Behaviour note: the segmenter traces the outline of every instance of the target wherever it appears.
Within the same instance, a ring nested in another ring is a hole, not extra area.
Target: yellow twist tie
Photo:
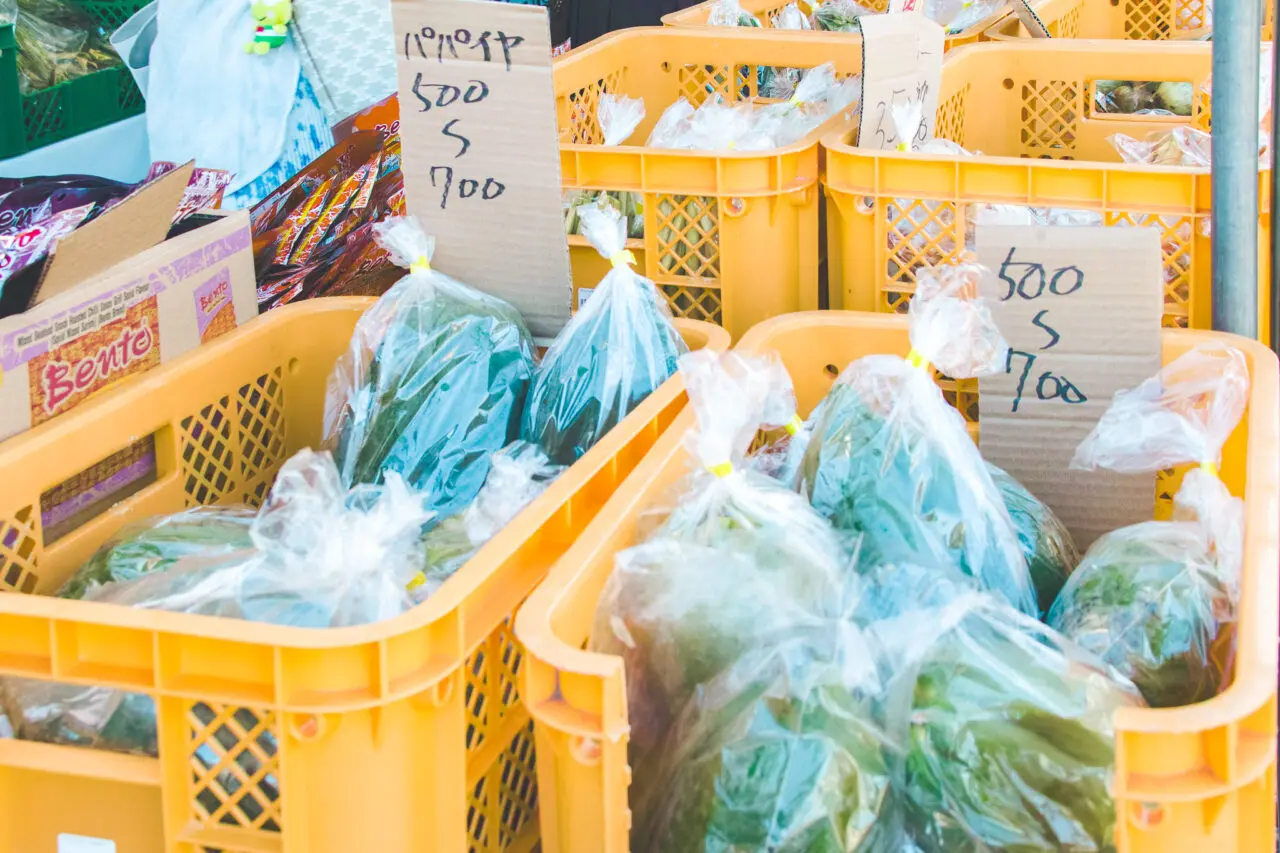
[[[734,141],[730,141],[727,146],[727,150],[733,150],[735,147],[735,143]]]
[[[1199,468],[1204,472],[1216,478],[1219,477],[1219,473],[1218,466],[1212,462],[1201,462]]]
[[[785,426],[786,431],[792,436],[797,435],[802,427],[803,423],[798,415],[793,415],[790,421]]]
[[[722,478],[729,475],[733,470],[733,465],[729,460],[718,464],[707,466],[707,470],[716,476]]]
[[[418,572],[410,582],[406,586],[406,590],[412,592],[426,583],[426,577],[424,573]]]
[[[609,257],[609,261],[614,269],[626,266],[633,266],[637,263],[634,254],[629,250],[624,249]]]
[[[914,367],[927,370],[930,366],[929,362],[917,351],[913,347],[905,359]]]
[[[430,260],[425,256],[421,256],[411,264],[409,269],[411,274],[423,274],[431,271]]]
[[[791,98],[788,103],[792,106],[799,106],[804,102],[799,98],[798,94],[794,94]]]
[[[910,150],[907,143],[901,141],[897,143],[896,150],[906,152]]]

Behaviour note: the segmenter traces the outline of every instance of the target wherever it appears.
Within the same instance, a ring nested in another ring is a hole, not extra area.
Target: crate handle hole
[[[441,707],[447,703],[452,697],[454,690],[456,677],[450,676],[430,686],[424,693],[426,701],[434,707]]]
[[[746,212],[747,206],[746,200],[739,197],[727,199],[724,204],[724,209],[725,215],[734,218],[742,216]]]
[[[601,744],[598,739],[579,735],[575,735],[570,740],[569,746],[570,752],[575,761],[585,766],[593,766],[599,764],[602,756]]]
[[[288,725],[291,736],[296,740],[302,742],[313,742],[320,739],[328,728],[324,716],[313,714],[291,714],[288,718]]]
[[[297,376],[301,369],[300,361],[297,357],[289,358],[287,365],[287,371],[290,376]]]
[[[1006,90],[1012,90],[1014,87],[1014,81],[1010,78],[1005,78],[1003,81],[1003,85]]]
[[[862,214],[870,214],[874,212],[875,208],[875,201],[874,197],[868,196],[863,196],[858,198],[857,203],[857,211]]]
[[[825,374],[832,380],[838,378],[840,372],[835,364],[827,364],[824,369]]]
[[[1135,803],[1131,808],[1131,822],[1140,829],[1150,829],[1158,826],[1163,823],[1165,816],[1165,809],[1163,805],[1156,803]]]
[[[670,63],[665,61],[661,63],[660,67],[663,72],[666,73],[670,72],[671,68]]]

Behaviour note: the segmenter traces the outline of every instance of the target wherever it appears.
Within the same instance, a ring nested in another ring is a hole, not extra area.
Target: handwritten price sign
[[[560,166],[547,13],[540,7],[461,0],[392,0],[397,41],[401,140],[408,208],[438,240],[434,266],[472,285],[506,299],[519,309],[536,336],[553,336],[569,318],[570,270],[561,217]]]
[[[892,151],[904,142],[909,149],[933,138],[944,48],[945,33],[941,27],[921,14],[868,15],[860,19],[863,38],[863,105],[858,146]],[[912,110],[916,117],[910,139],[900,139],[893,113],[895,108]]]
[[[1004,374],[980,379],[981,448],[988,459],[1011,473],[1057,512],[1082,548],[1110,529],[1152,518],[1154,488],[1152,477],[1068,470],[1077,445],[1091,430],[1118,390],[1134,387],[1159,369],[1163,279],[1159,233],[1153,228],[977,226],[978,259],[990,271],[982,286],[1010,348]]]

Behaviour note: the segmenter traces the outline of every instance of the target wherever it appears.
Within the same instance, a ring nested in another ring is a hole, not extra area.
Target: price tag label
[[[1164,289],[1159,231],[1151,228],[1111,227],[1022,227],[978,225],[976,238],[979,261],[989,270],[982,291],[992,302],[996,321],[1010,348],[1005,373],[979,380],[980,442],[985,458],[1008,471],[1058,514],[1082,550],[1103,533],[1153,517],[1154,489],[1153,476],[1074,471],[1068,468],[1076,449],[1110,405],[1116,391],[1134,387],[1158,371],[1161,365],[1160,331]]]
[[[563,230],[559,155],[547,10],[538,6],[464,0],[393,0],[392,8],[398,55],[398,94],[407,208],[437,240],[434,266],[468,284],[505,299],[519,309],[535,336],[555,336],[570,316],[571,289],[568,250]]]
[[[107,839],[67,834],[57,835],[57,853],[116,853],[117,849],[115,842]]]
[[[1050,34],[1046,26],[1032,7],[1029,0],[1011,0],[1012,9],[1018,17],[1031,36],[1038,38],[1051,38]]]
[[[859,20],[863,37],[863,91],[858,143],[860,147],[893,150],[918,146],[933,138],[944,49],[945,33],[941,27],[921,14],[867,15]],[[913,119],[910,138],[900,139],[894,116],[894,108],[909,110]]]

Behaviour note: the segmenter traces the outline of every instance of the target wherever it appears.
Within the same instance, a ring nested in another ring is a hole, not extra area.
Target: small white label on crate
[[[57,853],[117,853],[117,847],[114,841],[108,839],[82,836],[63,833],[57,836]]]
[[[594,292],[594,288],[579,288],[577,292],[578,297],[576,309],[580,310]]]

